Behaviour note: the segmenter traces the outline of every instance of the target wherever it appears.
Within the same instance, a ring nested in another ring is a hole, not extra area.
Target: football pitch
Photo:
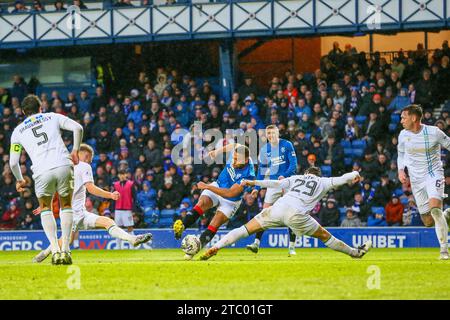
[[[450,299],[450,261],[437,261],[439,253],[437,249],[373,249],[360,261],[326,249],[297,249],[297,256],[287,257],[287,249],[263,249],[256,255],[242,249],[225,249],[209,261],[184,261],[182,250],[176,250],[80,251],[73,251],[74,264],[70,266],[52,266],[49,258],[41,264],[32,264],[31,260],[36,251],[0,252],[0,299],[199,299],[411,299]]]

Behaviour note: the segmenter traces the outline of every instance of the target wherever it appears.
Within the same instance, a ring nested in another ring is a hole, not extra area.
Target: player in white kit
[[[85,206],[86,198],[86,191],[98,197],[115,200],[119,199],[120,195],[118,191],[110,192],[106,191],[98,187],[94,184],[93,174],[91,164],[94,153],[93,148],[86,144],[81,144],[79,151],[79,162],[74,168],[74,190],[72,203],[73,215],[73,220],[72,241],[73,239],[73,234],[80,229],[89,229],[102,228],[107,229],[108,233],[113,237],[127,241],[135,247],[152,239],[152,235],[148,233],[136,236],[128,233],[116,226],[115,221],[107,217],[97,215],[88,211]],[[46,259],[51,252],[49,247],[34,257],[33,262],[39,263]]]
[[[400,133],[398,141],[398,169],[399,179],[401,183],[407,183],[408,175],[411,184],[411,188],[424,224],[428,227],[435,226],[436,232],[440,245],[440,259],[449,260],[448,243],[448,228],[449,210],[442,212],[444,193],[444,171],[441,159],[441,146],[450,151],[450,138],[437,127],[421,124],[422,116],[422,110],[420,106],[416,105],[411,105],[404,108],[401,114],[401,122],[404,128]]]
[[[23,192],[25,184],[20,168],[19,161],[23,147],[28,154],[32,162],[33,179],[35,183],[35,192],[39,202],[42,224],[46,235],[50,242],[52,255],[52,264],[72,264],[69,247],[70,237],[73,219],[72,204],[73,180],[73,165],[78,163],[78,150],[82,139],[83,129],[81,125],[67,117],[54,113],[40,113],[41,103],[35,95],[29,95],[22,101],[22,110],[27,118],[15,128],[11,136],[10,167],[17,181],[16,188],[18,192]],[[60,248],[57,237],[57,225],[51,209],[52,198],[55,192],[59,193],[62,208],[60,217],[61,221],[62,241]],[[73,149],[70,155],[61,137],[61,129],[73,131]]]
[[[320,239],[327,247],[346,254],[354,258],[360,258],[366,254],[372,245],[370,240],[366,242],[358,248],[353,248],[344,243],[333,236],[308,214],[326,194],[332,189],[350,182],[355,183],[359,182],[360,178],[359,173],[355,171],[344,175],[340,177],[326,178],[322,178],[320,169],[316,167],[311,167],[306,170],[304,175],[296,175],[280,180],[253,180],[255,181],[244,180],[240,183],[245,186],[259,186],[263,188],[279,188],[284,190],[284,195],[271,207],[264,209],[256,216],[245,225],[230,232],[200,257],[201,260],[206,260],[217,254],[218,250],[237,242],[239,239],[247,237],[252,234],[269,228],[287,226],[298,236],[306,235]]]

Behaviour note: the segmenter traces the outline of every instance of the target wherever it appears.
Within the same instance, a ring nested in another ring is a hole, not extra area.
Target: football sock
[[[135,236],[132,235],[128,233],[122,229],[116,226],[117,225],[113,225],[107,229],[108,233],[113,237],[118,239],[127,241],[131,243],[133,243],[135,240]]]
[[[448,226],[441,209],[439,208],[435,208],[431,209],[431,215],[432,215],[435,222],[435,229],[438,240],[440,244],[441,250],[441,252],[449,250],[448,249]]]
[[[79,248],[79,240],[77,239],[73,241],[73,245],[75,248]]]
[[[289,245],[290,248],[294,248],[295,246],[296,239],[296,235],[292,230],[291,228],[288,228],[290,242]]]
[[[73,222],[73,213],[72,208],[65,208],[67,209],[62,209],[60,213],[61,227],[61,238],[62,242],[61,246],[61,250],[65,252],[69,252],[70,250],[70,240]]]
[[[254,243],[259,247],[260,246],[260,242],[262,238],[264,231],[261,231],[257,233],[256,234]]]
[[[358,250],[349,246],[340,240],[336,238],[332,235],[324,244],[331,249],[337,251],[344,253],[353,257],[359,256],[358,255]]]
[[[244,238],[249,236],[249,234],[245,226],[242,226],[239,228],[234,229],[227,234],[219,241],[213,246],[219,249],[220,249],[230,245],[238,241],[239,239]]]
[[[200,207],[196,205],[191,212],[188,212],[182,221],[184,226],[187,227],[191,226],[204,212],[203,211]]]
[[[213,238],[217,232],[217,228],[213,227],[214,226],[209,225],[207,229],[202,233],[200,237],[201,247],[204,248],[206,244],[208,244]]]
[[[51,210],[46,210],[41,212],[40,217],[41,215],[41,222],[45,233],[50,243],[51,252],[53,253],[60,252],[60,249],[58,244],[57,233],[57,228],[56,221]]]

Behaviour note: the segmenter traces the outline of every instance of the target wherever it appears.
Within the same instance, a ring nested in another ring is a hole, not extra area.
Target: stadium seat
[[[399,197],[403,195],[403,190],[400,188],[399,188],[395,190],[394,193],[397,197]]]
[[[356,116],[355,119],[358,125],[360,125],[364,124],[365,120],[366,122],[367,116]]]
[[[372,183],[372,187],[377,188],[379,187],[381,183],[379,182],[381,181],[373,181]]]
[[[385,210],[384,207],[372,207],[372,213],[377,214],[383,214],[383,215],[385,214]]]
[[[354,156],[353,155],[353,149],[349,148],[344,148],[344,155],[350,157]]]
[[[392,133],[396,131],[398,125],[396,124],[392,123],[390,124],[389,125],[389,132]]]
[[[352,149],[353,157],[354,158],[361,158],[363,156],[364,152],[364,150],[362,149]]]
[[[352,143],[352,148],[355,149],[365,149],[367,144],[365,140],[354,140]]]
[[[348,157],[346,157],[345,156],[344,161],[345,166],[351,166],[353,162],[353,159]]]
[[[391,124],[398,124],[400,121],[400,115],[398,114],[392,114],[391,117]]]
[[[408,199],[407,197],[402,197],[401,196],[400,201],[405,207],[407,205],[409,200]]]
[[[331,166],[325,165],[326,166],[321,166],[321,170],[324,177],[330,177],[332,175],[332,171]]]
[[[342,140],[340,143],[341,145],[344,149],[347,148],[352,148],[351,142],[347,140]]]

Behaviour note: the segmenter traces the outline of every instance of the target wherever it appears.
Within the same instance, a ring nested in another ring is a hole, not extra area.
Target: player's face
[[[239,154],[236,152],[235,151],[233,155],[233,159],[232,166],[235,168],[242,168],[248,163],[248,159],[245,159],[244,155]]]
[[[92,162],[93,155],[91,153],[87,152],[79,152],[79,156],[80,160],[81,161],[91,164]]]
[[[268,141],[272,144],[274,144],[278,143],[279,139],[279,133],[278,129],[270,129],[266,130],[266,134]]]
[[[404,129],[409,130],[413,127],[414,122],[415,118],[412,114],[411,116],[408,112],[402,112],[401,115],[401,123]]]

